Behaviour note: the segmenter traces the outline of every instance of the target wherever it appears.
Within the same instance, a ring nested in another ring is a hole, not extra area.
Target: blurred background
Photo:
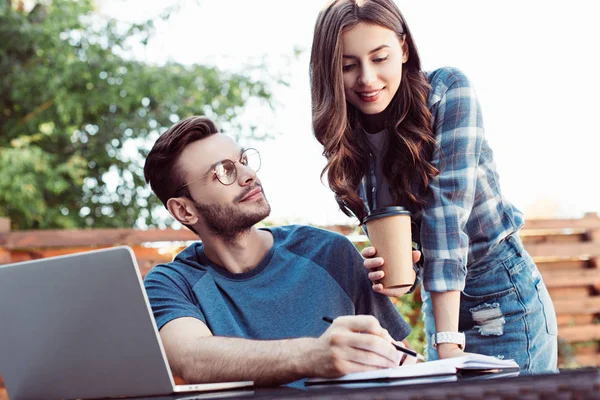
[[[143,183],[143,158],[156,138],[173,123],[192,114],[204,114],[216,120],[223,131],[259,149],[264,162],[260,175],[273,211],[268,223],[356,224],[341,213],[320,173],[325,164],[320,147],[312,135],[308,65],[314,20],[324,1],[226,0],[94,0],[0,1],[0,216],[10,217],[12,230],[57,228],[114,227],[178,227]],[[503,1],[397,1],[414,36],[426,71],[448,65],[463,69],[476,88],[482,106],[487,138],[494,149],[504,194],[529,217],[578,217],[587,212],[600,212],[600,194],[597,186],[599,126],[597,120],[600,60],[596,51],[600,28],[596,21],[597,1]]]

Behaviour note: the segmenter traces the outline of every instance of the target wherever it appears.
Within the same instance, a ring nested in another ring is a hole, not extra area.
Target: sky
[[[503,193],[527,217],[578,217],[587,212],[600,212],[600,160],[598,115],[600,103],[599,54],[600,28],[597,19],[600,3],[588,0],[550,1],[409,0],[397,2],[415,39],[424,71],[449,66],[461,69],[475,87],[482,108],[486,137],[494,152]],[[277,223],[307,223],[321,225],[357,223],[340,212],[331,191],[319,177],[325,163],[321,147],[312,135],[308,65],[315,19],[326,0],[180,0],[180,8],[167,22],[158,24],[156,34],[147,47],[134,55],[153,64],[171,60],[186,64],[199,63],[237,72],[265,58],[270,72],[284,77],[290,84],[274,88],[276,103],[274,112],[260,104],[251,104],[243,120],[249,123],[257,123],[276,135],[274,140],[257,143],[263,162],[259,175],[272,208],[270,220]],[[97,0],[99,12],[129,21],[151,16],[173,1],[125,0]],[[294,49],[303,50],[297,58],[292,57]]]

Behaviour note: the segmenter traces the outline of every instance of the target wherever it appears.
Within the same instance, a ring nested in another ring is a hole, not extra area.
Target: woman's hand
[[[453,343],[441,343],[437,345],[437,350],[439,359],[444,359],[463,356],[471,354],[464,351],[460,349],[458,345]]]
[[[361,253],[365,259],[363,265],[370,271],[368,275],[369,278],[373,284],[372,289],[376,292],[386,295],[386,296],[399,297],[407,293],[410,289],[410,287],[387,289],[384,288],[380,281],[385,275],[384,271],[380,269],[384,263],[384,259],[381,257],[375,257],[376,253],[376,249],[371,246],[363,249]],[[421,251],[412,250],[413,264],[419,260],[421,256]]]

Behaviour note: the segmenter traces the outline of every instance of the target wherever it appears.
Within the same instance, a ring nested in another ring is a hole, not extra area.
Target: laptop
[[[0,266],[0,372],[11,400],[30,399],[70,399],[137,396],[170,395],[182,392],[218,391],[253,387],[253,381],[215,383],[188,385],[175,385],[132,249],[127,246],[109,248]]]

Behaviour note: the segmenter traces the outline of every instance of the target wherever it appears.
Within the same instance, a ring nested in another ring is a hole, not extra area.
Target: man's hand
[[[374,317],[369,315],[359,315],[357,316],[345,316],[336,318],[331,325],[317,340],[318,344],[310,356],[310,364],[314,367],[311,375],[323,377],[338,377],[347,373],[364,371],[383,368],[397,367],[400,363],[401,353],[395,349],[391,343],[393,339]]]
[[[376,292],[389,296],[396,297],[400,297],[405,294],[410,290],[410,287],[387,289],[384,288],[380,281],[385,275],[384,271],[380,269],[384,263],[384,259],[381,257],[376,257],[376,249],[371,246],[363,249],[361,253],[365,259],[363,263],[364,267],[370,271],[368,275],[369,278],[373,284],[372,289]],[[421,251],[412,250],[413,264],[417,262],[421,256]]]
[[[305,337],[276,340],[251,340],[242,338],[213,336],[207,326],[200,320],[187,317],[178,318],[167,323],[161,328],[160,333],[173,373],[181,377],[187,384],[244,380],[253,380],[258,386],[272,386],[290,382],[307,377],[339,377],[347,373],[399,366],[401,353],[394,348],[391,336],[379,323],[375,317],[368,315],[338,317],[320,337]]]

